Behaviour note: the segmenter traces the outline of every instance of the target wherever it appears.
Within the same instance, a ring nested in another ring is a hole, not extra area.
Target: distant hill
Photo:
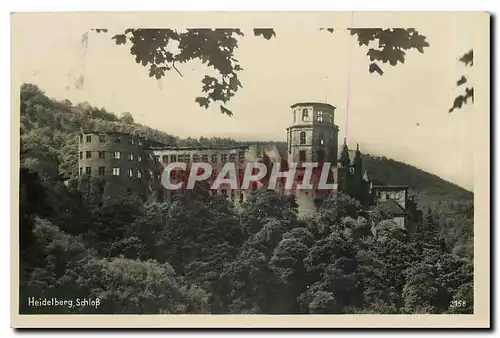
[[[364,167],[368,172],[371,179],[381,181],[386,184],[397,185],[410,185],[410,192],[416,195],[417,199],[424,203],[435,201],[441,201],[444,199],[473,199],[473,193],[464,189],[433,174],[429,173],[414,166],[384,157],[372,156],[368,154],[363,154],[362,158]]]
[[[94,107],[87,103],[74,104],[67,100],[59,101],[49,98],[36,85],[24,84],[21,88],[21,150],[32,150],[46,152],[57,156],[61,164],[61,170],[74,174],[77,169],[77,151],[76,134],[82,130],[113,131],[127,132],[170,145],[189,146],[231,146],[257,142],[245,142],[227,138],[193,138],[181,139],[175,136],[134,122],[133,117],[127,113],[118,116],[101,108]],[[417,202],[423,211],[430,210],[450,244],[465,251],[464,255],[471,255],[472,235],[473,193],[413,166],[384,157],[376,157],[363,153],[363,164],[371,179],[381,181],[387,184],[403,184],[411,186],[410,193],[417,197]],[[282,146],[286,146],[285,142],[277,142]]]

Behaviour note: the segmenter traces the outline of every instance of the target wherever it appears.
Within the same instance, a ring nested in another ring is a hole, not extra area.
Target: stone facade
[[[124,133],[99,133],[83,132],[78,135],[79,177],[93,178],[102,181],[102,192],[107,196],[119,196],[128,193],[134,192],[146,198],[148,194],[148,186],[150,178],[150,169],[151,165],[150,152],[147,148],[145,139]]]

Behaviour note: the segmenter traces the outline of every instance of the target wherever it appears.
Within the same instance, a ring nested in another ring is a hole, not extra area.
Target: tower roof
[[[334,110],[336,109],[336,107],[327,103],[321,102],[299,102],[290,106],[290,108],[294,108],[298,106],[303,106],[310,105],[317,106],[321,106],[330,108]]]

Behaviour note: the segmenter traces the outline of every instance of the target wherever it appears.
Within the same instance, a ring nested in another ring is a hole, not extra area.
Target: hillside
[[[94,107],[87,103],[73,104],[67,100],[59,101],[49,98],[36,85],[24,84],[21,89],[21,149],[37,150],[55,154],[60,160],[62,171],[74,173],[77,167],[77,146],[75,134],[83,130],[117,131],[140,135],[149,139],[171,145],[187,146],[192,145],[215,146],[226,146],[247,143],[226,138],[219,138],[181,139],[168,133],[135,123],[133,117],[126,113],[119,117],[103,108]],[[425,212],[429,209],[440,225],[441,231],[451,245],[460,247],[456,250],[466,250],[465,255],[472,255],[472,237],[473,193],[461,188],[434,175],[407,164],[383,157],[375,157],[364,154],[363,159],[364,166],[368,171],[370,178],[381,181],[386,184],[405,184],[410,186],[412,195],[416,195],[418,205]]]

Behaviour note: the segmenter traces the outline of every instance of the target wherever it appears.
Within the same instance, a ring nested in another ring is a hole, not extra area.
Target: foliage
[[[182,64],[195,60],[201,61],[205,65],[215,71],[216,76],[206,75],[201,79],[203,96],[199,96],[194,100],[202,107],[208,108],[211,103],[221,102],[220,108],[221,113],[232,116],[233,112],[229,110],[225,106],[243,85],[239,78],[239,72],[243,70],[239,62],[235,57],[239,39],[244,36],[243,30],[239,29],[219,28],[215,29],[201,28],[183,30],[167,29],[128,29],[110,37],[118,45],[130,45],[130,54],[135,57],[135,61],[148,69],[150,77],[159,79],[165,76],[170,71],[174,70],[178,75],[183,76],[176,65]],[[381,29],[362,28],[349,30],[352,35],[356,36],[360,46],[369,46],[372,41],[376,46],[371,45],[367,53],[371,62],[369,69],[370,73],[376,72],[382,76],[383,72],[376,61],[387,63],[394,67],[398,62],[404,63],[407,50],[416,49],[422,53],[429,45],[425,37],[412,28],[407,29],[395,28]],[[267,40],[277,36],[273,28],[254,28],[252,33]],[[95,29],[99,32],[108,33],[108,29]],[[329,33],[333,33],[335,29],[325,28]]]
[[[473,104],[474,100],[474,86],[468,86],[463,94],[457,96],[454,101],[452,106],[449,110],[450,113],[456,109],[460,109],[463,105],[467,104],[469,99],[470,99]],[[459,62],[463,63],[467,67],[473,67],[473,50],[471,49],[459,58]],[[456,83],[458,87],[462,88],[468,81],[466,76],[462,75],[460,79]]]
[[[429,43],[426,41],[426,37],[418,33],[418,31],[412,28],[408,29],[396,28],[390,28],[386,29],[378,28],[362,28],[356,29],[352,28],[348,29],[352,35],[356,35],[359,45],[368,47],[372,44],[367,53],[367,55],[372,63],[369,66],[369,73],[377,72],[380,76],[384,73],[377,62],[388,63],[392,66],[405,62],[406,51],[413,49],[417,49],[420,53],[424,53],[424,48],[429,47]]]

